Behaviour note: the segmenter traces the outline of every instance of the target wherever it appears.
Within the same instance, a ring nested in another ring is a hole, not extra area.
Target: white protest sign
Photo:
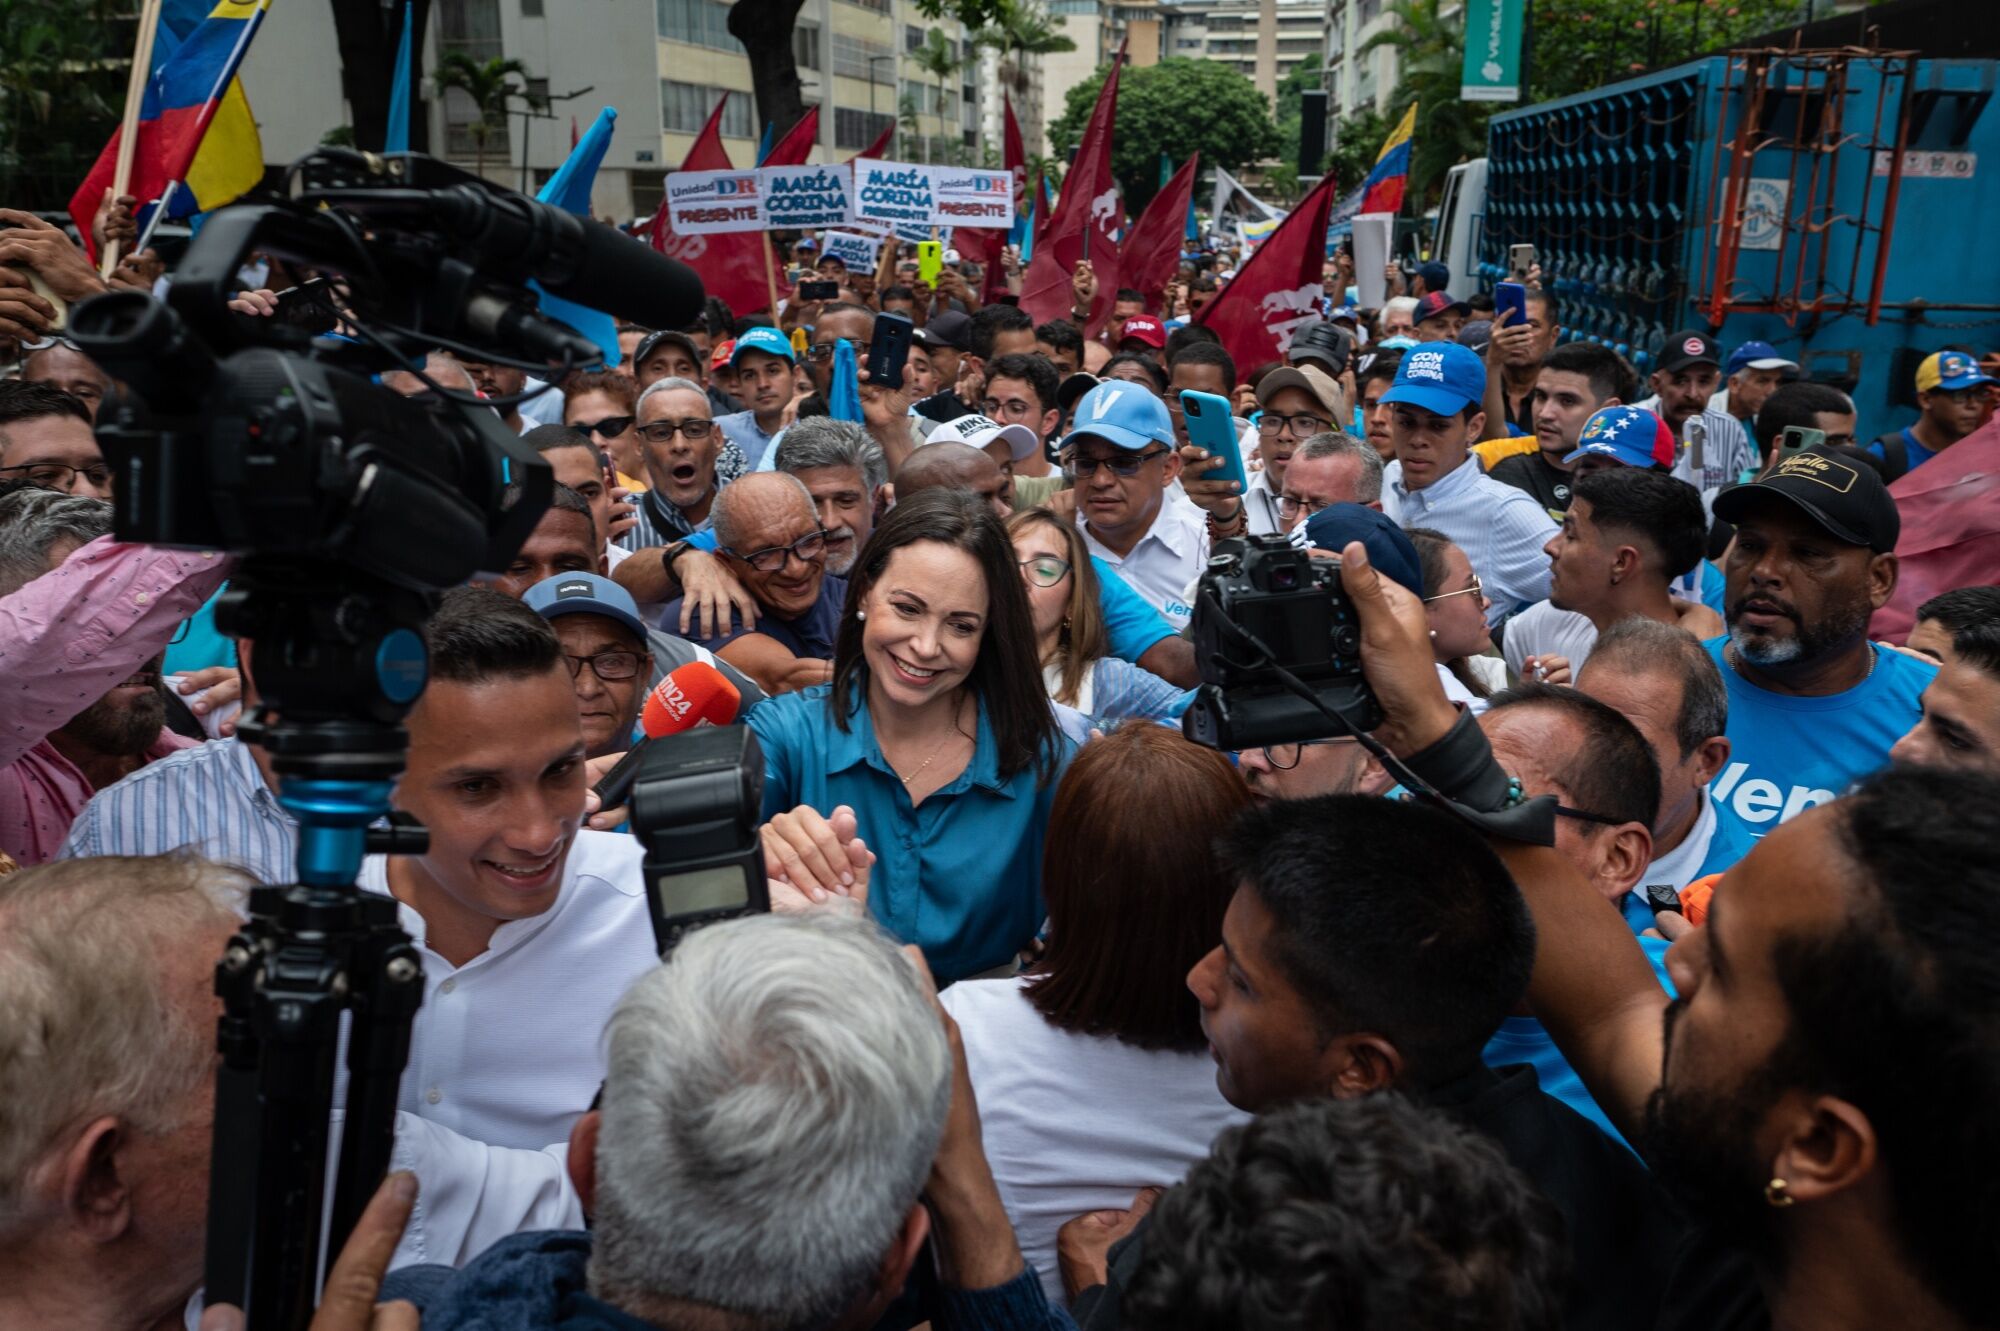
[[[695,235],[764,230],[765,223],[759,198],[758,177],[756,171],[725,171],[670,172],[666,178],[669,218],[676,235]]]
[[[936,199],[931,167],[862,158],[854,161],[854,216],[892,225],[907,224],[927,227],[937,224]]]
[[[1011,228],[1014,222],[1014,179],[1010,172],[933,166],[932,171],[937,224],[995,229]]]
[[[850,219],[850,172],[845,165],[823,166],[785,166],[760,168],[757,173],[759,199],[764,211],[764,224],[769,228],[810,228],[846,225]]]
[[[828,231],[821,236],[820,256],[838,259],[851,271],[871,272],[875,269],[880,248],[880,240],[874,237],[846,232]]]

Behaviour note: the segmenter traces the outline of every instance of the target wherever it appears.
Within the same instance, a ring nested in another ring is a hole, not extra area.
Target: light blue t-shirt
[[[1874,671],[1862,683],[1838,695],[1796,696],[1774,693],[1747,682],[1724,658],[1725,635],[1703,644],[1720,667],[1728,693],[1727,735],[1733,748],[1728,763],[1710,785],[1721,818],[1756,839],[1805,809],[1836,799],[1860,779],[1887,765],[1891,746],[1917,722],[1921,713],[1920,695],[1937,673],[1937,667],[1873,645]]]
[[[1601,1110],[1542,1023],[1534,1017],[1508,1017],[1484,1048],[1483,1061],[1493,1069],[1523,1063],[1534,1067],[1542,1090],[1593,1122],[1613,1139],[1630,1146]],[[1637,939],[1664,990],[1670,997],[1677,995],[1663,961],[1670,945],[1665,939],[1641,938]]]
[[[1900,432],[1905,447],[1906,459],[1906,474],[1938,455],[1917,439],[1912,427],[1904,427]],[[1867,446],[1866,451],[1873,456],[1887,460],[1885,445],[1878,439]]]
[[[237,666],[235,639],[222,634],[215,624],[215,607],[228,586],[226,582],[184,623],[175,640],[166,649],[164,671],[168,674],[184,674],[220,665]]]

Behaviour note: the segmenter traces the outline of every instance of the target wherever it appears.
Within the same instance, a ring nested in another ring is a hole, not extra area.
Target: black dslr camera
[[[768,883],[759,833],[764,769],[761,747],[747,725],[705,726],[648,742],[631,794],[632,829],[643,847],[649,914],[659,952],[667,955],[689,930],[719,920],[769,911]]]
[[[1281,535],[1261,535],[1218,542],[1199,584],[1191,625],[1202,683],[1183,720],[1184,735],[1196,742],[1225,751],[1328,737],[1379,727],[1383,714],[1362,674],[1359,621],[1341,586],[1337,561],[1314,558]],[[1325,714],[1324,707],[1348,722],[1343,728]]]

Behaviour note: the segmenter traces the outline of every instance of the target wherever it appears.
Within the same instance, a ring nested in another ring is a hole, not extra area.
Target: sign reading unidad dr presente
[[[757,171],[714,170],[669,173],[666,178],[669,216],[675,234],[696,235],[763,230],[765,225],[760,202]]]

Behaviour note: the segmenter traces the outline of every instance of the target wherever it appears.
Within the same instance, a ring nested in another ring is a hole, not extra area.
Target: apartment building
[[[1168,6],[1153,0],[1048,0],[1048,10],[1064,19],[1063,33],[1076,43],[1075,51],[1042,56],[1042,115],[1046,126],[1062,116],[1070,89],[1087,80],[1112,60],[1122,45],[1126,46],[1128,66],[1148,67],[1158,63],[1166,52],[1163,33]],[[1054,152],[1044,132],[1028,139],[1031,151]]]
[[[1324,0],[1173,0],[1162,5],[1164,50],[1166,56],[1212,60],[1227,63],[1252,80],[1267,97],[1275,97],[1278,83],[1308,56],[1324,54]]]

